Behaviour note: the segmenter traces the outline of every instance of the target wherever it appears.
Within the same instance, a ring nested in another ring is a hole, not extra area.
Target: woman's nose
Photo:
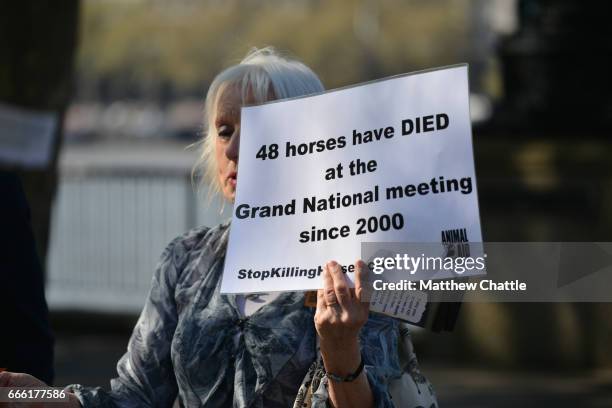
[[[230,140],[230,142],[226,150],[226,157],[231,160],[237,162],[238,160],[239,151],[240,137],[240,132],[239,128],[237,128],[232,136]]]

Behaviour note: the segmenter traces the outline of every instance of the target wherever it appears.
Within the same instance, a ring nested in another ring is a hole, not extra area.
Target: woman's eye
[[[232,136],[233,132],[233,128],[230,126],[227,125],[223,125],[218,127],[217,132],[218,136],[224,138],[229,138]]]

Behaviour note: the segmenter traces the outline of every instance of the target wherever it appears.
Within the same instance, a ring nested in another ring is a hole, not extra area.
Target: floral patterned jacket
[[[309,368],[317,358],[316,332],[313,321],[314,310],[304,306],[304,293],[287,291],[246,318],[239,313],[235,295],[223,295],[219,292],[229,225],[223,224],[213,228],[196,228],[172,241],[164,251],[154,274],[150,293],[129,342],[127,351],[117,364],[118,378],[111,380],[111,390],[72,385],[66,388],[76,394],[84,407],[171,407],[176,401],[180,406],[221,408],[234,407],[264,408],[291,407]],[[377,407],[394,407],[387,389],[388,380],[401,376],[397,353],[398,325],[393,319],[372,315],[362,330],[360,342],[367,375]],[[321,381],[312,398],[312,407],[327,407],[326,381]]]

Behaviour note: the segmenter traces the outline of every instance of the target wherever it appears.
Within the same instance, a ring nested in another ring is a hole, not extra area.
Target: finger
[[[326,310],[327,306],[325,301],[324,290],[320,288],[317,292],[317,297],[316,310],[321,312],[325,310]]]
[[[323,285],[324,299],[327,306],[331,306],[338,303],[338,300],[334,288],[334,282],[329,269],[329,263],[325,265],[323,272]]]
[[[367,296],[367,282],[368,268],[364,261],[358,260],[355,264],[355,275],[354,273],[355,281],[355,295],[358,301],[362,303],[369,303],[369,296]]]
[[[333,286],[338,303],[343,307],[348,306],[352,300],[350,291],[349,290],[349,283],[347,279],[342,270],[341,266],[335,261],[328,262],[328,270],[333,280]]]

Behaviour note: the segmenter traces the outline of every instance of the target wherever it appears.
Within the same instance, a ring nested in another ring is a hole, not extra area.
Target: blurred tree
[[[356,0],[342,0],[331,2],[308,0],[285,1],[277,0],[257,1],[217,1],[213,0],[170,2],[147,0],[124,2],[116,0],[84,2],[82,41],[78,63],[80,98],[85,99],[100,98],[99,85],[106,82],[104,97],[112,99],[131,97],[158,98],[169,84],[174,96],[201,96],[206,86],[223,67],[240,59],[250,47],[272,45],[303,60],[319,74],[329,89],[417,69],[457,62],[467,57],[468,37],[469,0],[438,0],[433,2],[388,0],[384,1]]]

